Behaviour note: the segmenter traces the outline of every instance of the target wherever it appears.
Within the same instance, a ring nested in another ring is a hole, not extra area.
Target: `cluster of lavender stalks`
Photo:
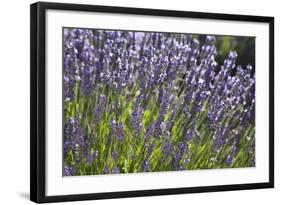
[[[64,136],[64,176],[98,174],[167,171],[212,168],[243,167],[255,166],[255,84],[254,71],[250,65],[244,68],[236,65],[237,52],[231,51],[221,67],[216,62],[217,50],[215,44],[216,36],[207,36],[203,45],[190,34],[182,34],[147,32],[114,31],[83,29],[72,29],[64,28],[63,50]]]

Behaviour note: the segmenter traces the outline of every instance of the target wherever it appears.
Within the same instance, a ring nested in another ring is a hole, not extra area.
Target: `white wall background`
[[[0,121],[0,204],[33,204],[29,200],[29,4],[35,1],[10,0],[1,2],[0,13]],[[98,201],[72,202],[66,204],[142,204],[206,204],[211,205],[230,204],[278,204],[281,192],[281,165],[280,161],[281,149],[277,149],[281,144],[280,136],[281,110],[279,105],[281,102],[281,94],[277,92],[281,86],[281,71],[278,69],[281,65],[281,61],[278,57],[281,52],[280,38],[281,34],[281,18],[280,7],[277,0],[273,1],[257,0],[237,0],[233,1],[207,0],[198,0],[194,1],[182,0],[94,0],[88,0],[81,1],[75,0],[60,0],[61,2],[94,4],[118,6],[139,7],[193,11],[225,13],[256,15],[266,15],[275,17],[275,77],[276,81],[275,86],[275,124],[276,128],[275,133],[275,155],[276,189],[270,189],[212,193],[169,196],[135,198],[104,200]]]

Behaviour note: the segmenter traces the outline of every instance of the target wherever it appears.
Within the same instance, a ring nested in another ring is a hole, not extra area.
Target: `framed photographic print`
[[[274,188],[274,17],[269,17],[133,8],[39,2],[31,5],[31,142],[31,166],[30,199],[37,203],[129,197],[265,188]]]

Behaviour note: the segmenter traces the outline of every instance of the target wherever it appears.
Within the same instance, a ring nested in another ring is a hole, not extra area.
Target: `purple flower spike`
[[[76,170],[75,167],[69,166],[65,166],[64,169],[64,176],[74,176],[76,174]]]
[[[106,174],[110,174],[111,173],[110,169],[108,165],[106,165],[105,168],[104,173]]]
[[[119,161],[118,160],[118,156],[119,158],[118,152],[114,151],[113,153],[112,151],[112,156],[115,162]]]
[[[119,141],[122,141],[124,138],[124,126],[122,122],[116,122],[114,119],[111,123],[111,136],[117,137],[115,138]]]
[[[84,133],[84,131],[82,127],[81,127],[79,115],[78,114],[76,118],[74,118],[70,117],[66,124],[65,123],[64,132],[64,151],[65,157],[69,152],[71,149],[74,153],[76,158],[76,161],[80,161],[83,158],[87,156],[89,152],[90,144],[88,140],[88,138]]]
[[[142,167],[142,171],[145,172],[150,172],[151,171],[149,162],[145,160],[144,162],[143,160]]]
[[[188,141],[193,140],[191,139],[199,140],[200,136],[200,134],[196,128],[196,122],[197,121],[193,120],[191,127],[187,130],[185,139]]]
[[[137,99],[134,105],[131,116],[130,122],[134,132],[137,134],[139,134],[142,128],[143,128],[142,119],[144,113],[143,109],[140,105],[140,102],[139,102],[142,97],[140,94]]]
[[[106,102],[106,96],[104,95],[100,95],[99,99],[99,103],[97,107],[95,109],[93,113],[94,117],[95,120],[94,120],[97,125],[101,120],[101,118],[105,110]]]
[[[113,170],[114,175],[115,174],[119,174],[120,172],[120,170],[116,165]]]
[[[117,140],[122,141],[124,137],[124,127],[123,123],[118,123],[117,128],[117,132],[116,136]]]

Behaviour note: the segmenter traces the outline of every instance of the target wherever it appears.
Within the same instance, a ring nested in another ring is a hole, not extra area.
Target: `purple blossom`
[[[91,40],[93,37],[92,31],[87,29],[75,29],[71,30],[66,28],[64,31],[64,47],[65,51],[64,74],[65,98],[67,101],[73,99],[73,87],[76,82],[81,81],[82,86],[82,90],[85,95],[89,95],[94,87],[94,83],[93,78],[95,74],[94,59],[96,55],[95,48],[91,45]]]
[[[145,172],[150,172],[151,171],[150,164],[148,161],[144,160],[142,164],[142,171]]]
[[[106,96],[104,95],[100,95],[99,99],[99,103],[95,109],[94,110],[93,114],[95,119],[95,123],[98,124],[100,121],[105,109],[106,103]]]
[[[227,127],[220,126],[215,132],[214,139],[214,143],[213,150],[216,152],[218,152],[221,148],[226,142],[226,138],[228,131],[229,133],[229,129],[228,125]]]
[[[200,134],[196,128],[196,122],[194,119],[191,126],[187,131],[185,137],[186,140],[189,141],[193,139],[199,140],[198,139],[200,138]]]
[[[170,105],[169,94],[166,90],[163,89],[162,92],[160,103],[160,108],[157,121],[156,120],[155,127],[155,133],[157,137],[160,137],[162,135],[166,128],[166,123],[164,121],[165,115],[166,115]]]
[[[119,157],[118,153],[119,152],[116,151],[112,152],[112,156],[115,162],[117,162]]]
[[[119,174],[120,172],[120,170],[116,165],[113,170],[114,175],[115,174]]]
[[[114,119],[111,123],[111,134],[110,132],[111,136],[117,137],[115,138],[119,141],[122,141],[124,137],[124,126],[122,122],[116,122]]]
[[[142,163],[142,169],[145,173],[146,172],[150,171],[150,161],[149,159],[154,150],[155,146],[154,142],[153,144],[152,142],[149,146],[148,143],[145,144],[147,145],[145,145],[147,149],[145,157]]]
[[[64,166],[64,174],[62,175],[67,176],[72,176],[76,175],[76,171],[75,167],[71,166]]]
[[[117,131],[116,136],[117,140],[121,141],[122,139],[123,141],[124,135],[124,127],[123,123],[118,123],[117,126]]]
[[[88,158],[87,163],[90,164],[95,160],[96,160],[99,154],[99,153],[97,150],[95,151],[94,152],[89,154]]]
[[[140,133],[140,132],[143,127],[142,121],[143,113],[144,115],[143,109],[140,105],[140,102],[141,96],[139,96],[136,101],[133,107],[133,108],[130,121],[131,123],[131,125],[135,133]]]
[[[168,133],[165,133],[165,137],[162,142],[161,150],[163,155],[162,160],[163,163],[169,156],[171,156],[174,151],[174,144],[171,142],[170,137],[170,133],[166,132]]]
[[[111,171],[110,170],[109,166],[107,164],[105,167],[104,173],[106,174],[110,174]]]
[[[233,145],[232,146],[231,151],[227,157],[226,162],[227,165],[230,166],[232,165],[234,158],[238,150],[237,146],[237,142],[238,138],[236,138]]]
[[[176,170],[183,170],[184,168],[180,165],[180,161],[183,159],[184,155],[188,155],[189,147],[188,143],[186,142],[179,142],[178,146],[177,144],[177,149],[175,153],[175,155],[173,159],[173,169]],[[185,167],[188,165],[183,166]]]
[[[145,137],[145,141],[147,141],[151,138],[152,138],[154,134],[155,124],[154,123],[150,123],[150,124],[146,130],[145,136],[143,137]]]
[[[64,128],[64,139],[65,137],[64,144],[64,153],[66,154],[71,150],[75,151],[78,155],[82,154],[82,156],[78,156],[78,158],[80,158],[87,155],[90,146],[86,135],[85,135],[83,130],[80,124],[80,120],[78,116],[75,118],[70,117],[67,123]]]

